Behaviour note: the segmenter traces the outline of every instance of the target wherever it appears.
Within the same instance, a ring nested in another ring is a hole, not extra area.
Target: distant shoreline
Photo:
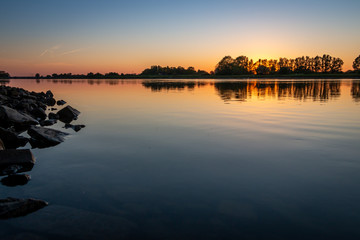
[[[360,79],[360,73],[328,73],[324,74],[323,72],[318,74],[295,74],[281,75],[277,74],[273,75],[200,75],[202,76],[196,75],[128,75],[116,77],[103,77],[99,78],[83,77],[82,78],[78,77],[69,77],[65,78],[57,77],[58,78],[50,77],[51,78],[45,77],[38,77],[40,78],[25,76],[14,76],[7,79]],[[5,78],[1,80],[6,80]]]

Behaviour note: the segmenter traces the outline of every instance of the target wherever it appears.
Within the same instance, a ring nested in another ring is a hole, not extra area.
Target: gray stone
[[[62,105],[66,104],[66,101],[62,100],[58,100],[57,103],[57,105],[61,106]]]
[[[35,199],[24,199],[9,198],[5,199],[0,199],[0,218],[3,219],[7,219],[17,217],[24,216],[45,207],[46,206],[48,206],[48,203],[44,201]]]
[[[37,125],[38,123],[39,122],[30,116],[22,113],[21,113],[16,110],[6,106],[0,106],[0,121],[2,121],[2,125],[10,125],[12,124],[20,126],[24,126]]]
[[[6,129],[0,127],[0,138],[4,141],[2,141],[4,145],[7,149],[15,149],[19,147],[25,146],[28,141],[28,139],[24,137],[20,136],[19,136],[14,132],[10,130]]]
[[[31,115],[42,120],[46,119],[47,115],[44,110],[45,109],[43,109],[39,107],[36,107],[38,108],[34,108],[31,112]]]
[[[54,106],[56,104],[56,100],[55,99],[51,97],[52,98],[47,98],[46,101],[46,105],[49,106]]]
[[[35,163],[35,159],[33,155],[30,150],[26,149],[27,150],[15,150],[12,149],[8,150],[4,150],[0,151],[0,176],[18,173],[24,172],[31,171]]]
[[[65,129],[71,128],[75,131],[77,132],[81,130],[83,128],[85,128],[85,125],[73,125],[69,123],[66,123],[64,127],[67,128]]]
[[[64,122],[66,123],[70,123],[73,120],[77,119],[77,118],[80,113],[79,111],[75,109],[70,106],[67,106],[65,107],[56,113],[59,115],[59,119]]]
[[[1,179],[1,183],[6,186],[10,187],[21,186],[25,185],[31,180],[31,176],[26,174],[16,174],[14,175],[10,175]]]
[[[50,120],[46,120],[40,121],[40,125],[43,126],[50,126],[57,123],[57,120],[55,119],[48,119]]]
[[[51,119],[59,119],[59,115],[54,113],[49,113],[48,118]]]
[[[33,126],[29,128],[28,133],[35,141],[30,141],[33,145],[34,146],[42,148],[47,147],[54,146],[64,141],[64,137],[68,135],[69,134],[54,129],[41,127]]]
[[[0,138],[0,150],[5,150],[5,146],[2,140]]]

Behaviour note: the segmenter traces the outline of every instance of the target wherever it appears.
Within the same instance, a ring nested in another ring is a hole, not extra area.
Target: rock
[[[55,119],[48,119],[50,120],[46,120],[40,121],[40,125],[43,126],[50,126],[57,123],[57,120]]]
[[[8,198],[6,199],[0,199],[0,218],[3,219],[7,219],[17,217],[24,216],[45,207],[46,206],[48,206],[48,203],[44,201],[40,200],[32,199],[24,199]]]
[[[32,117],[25,114],[19,112],[9,107],[5,106],[1,105],[3,106],[0,106],[0,119],[1,125],[7,127],[13,124],[16,125],[20,126],[24,126],[37,125],[38,123],[38,121],[33,118]]]
[[[39,107],[37,108],[35,108],[30,112],[32,116],[33,116],[42,120],[46,119],[47,115],[44,110],[45,109],[43,109]]]
[[[55,99],[51,97],[52,98],[47,98],[46,101],[46,105],[49,106],[54,106],[56,104],[56,100]]]
[[[59,119],[59,115],[54,113],[49,113],[48,118],[51,119]]]
[[[83,128],[85,128],[85,125],[73,125],[69,123],[66,123],[64,127],[67,128],[65,129],[71,128],[75,131],[77,132],[81,130]]]
[[[1,179],[1,183],[6,186],[10,187],[21,186],[25,185],[31,180],[31,176],[26,174],[16,174],[14,175],[10,175]]]
[[[57,105],[61,106],[62,105],[66,104],[66,101],[62,100],[58,100],[57,103]]]
[[[10,130],[6,129],[0,127],[0,138],[4,141],[2,141],[4,145],[7,149],[15,149],[19,147],[25,146],[27,144],[28,140],[27,138],[20,136],[19,136],[14,132]]]
[[[70,123],[73,120],[77,119],[77,118],[80,113],[79,111],[75,109],[70,106],[67,106],[65,107],[56,113],[59,115],[59,119],[64,122],[66,123]]]
[[[0,138],[0,150],[5,150],[5,146],[2,140]]]
[[[54,95],[53,94],[49,89],[45,94],[47,98],[53,98]]]
[[[28,131],[28,133],[33,139],[29,141],[32,145],[37,147],[42,148],[53,146],[54,146],[64,141],[64,137],[68,135],[69,134],[54,129],[41,127],[32,126]]]
[[[24,172],[31,171],[35,163],[35,159],[30,150],[26,149],[27,150],[17,150],[11,149],[13,150],[4,150],[0,151],[0,176],[8,175],[18,173]]]

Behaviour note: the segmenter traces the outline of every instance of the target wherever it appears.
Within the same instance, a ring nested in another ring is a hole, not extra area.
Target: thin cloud
[[[61,54],[59,55],[62,56],[66,55],[71,54],[82,51],[84,49],[82,48],[78,48],[80,49],[75,49],[70,51],[64,52]]]
[[[57,50],[61,47],[60,43],[59,45],[56,45],[50,48],[43,51],[40,55],[40,57],[45,56],[43,55],[49,54],[51,55]]]

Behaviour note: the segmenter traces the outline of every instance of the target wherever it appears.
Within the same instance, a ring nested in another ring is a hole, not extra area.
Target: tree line
[[[216,65],[215,72],[216,75],[248,75],[255,74],[259,75],[278,74],[305,73],[338,73],[342,72],[342,67],[344,63],[342,59],[328,55],[324,54],[323,56],[310,57],[308,56],[304,57],[304,56],[293,59],[281,58],[277,60],[271,59],[270,60],[264,59],[260,59],[255,62],[251,59],[245,56],[240,56],[234,59],[230,56],[226,56]]]
[[[194,67],[189,67],[185,69],[185,68],[180,66],[178,67],[172,67],[166,66],[168,67],[163,67],[156,65],[154,65],[149,68],[145,69],[140,75],[209,75],[209,73],[203,70],[198,70],[196,71]]]
[[[293,59],[284,58],[274,59],[260,59],[255,62],[251,59],[245,56],[240,56],[234,59],[230,56],[226,56],[216,65],[215,70],[209,73],[203,70],[197,70],[193,67],[183,68],[185,67],[170,67],[168,66],[164,67],[157,65],[152,66],[144,70],[139,74],[128,74],[112,72],[103,74],[99,73],[78,74],[66,73],[59,74],[55,73],[51,75],[41,76],[38,72],[34,77],[38,79],[42,78],[49,79],[119,79],[149,77],[153,77],[157,76],[164,77],[180,76],[197,77],[204,77],[212,75],[217,75],[221,76],[230,75],[276,75],[297,74],[320,73],[342,73],[342,68],[344,63],[342,59],[325,54],[322,56],[318,56],[314,57],[304,56]],[[360,73],[360,55],[354,60],[353,65],[354,73]],[[4,79],[10,77],[9,73],[0,70],[0,78]]]

